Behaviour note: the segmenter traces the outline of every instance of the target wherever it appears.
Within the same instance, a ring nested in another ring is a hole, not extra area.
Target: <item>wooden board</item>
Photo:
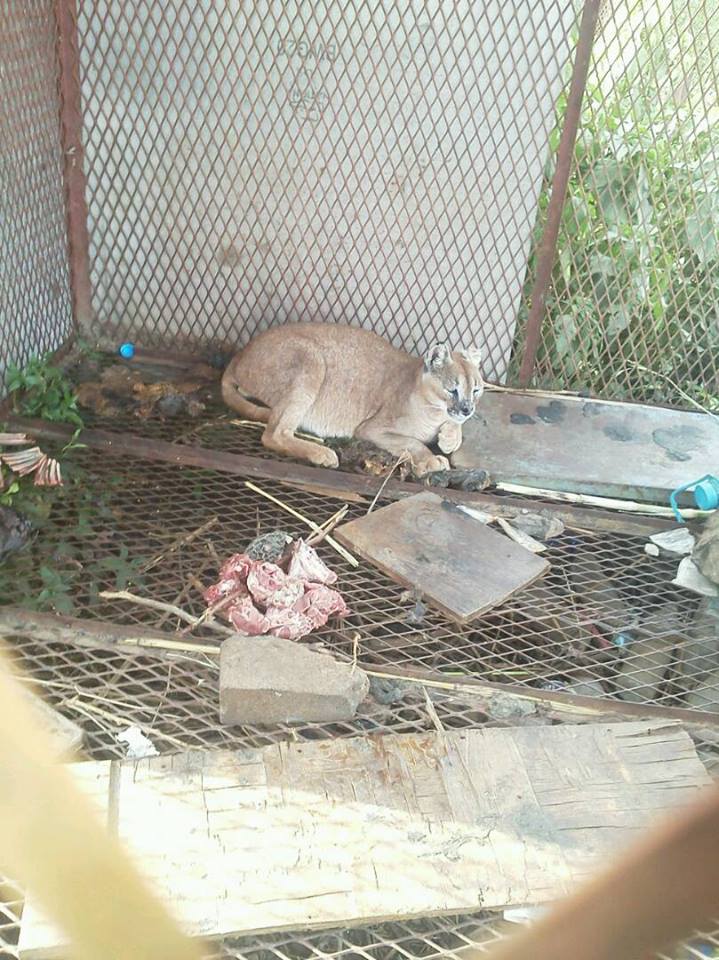
[[[669,493],[679,486],[716,471],[719,460],[719,425],[711,415],[624,403],[610,403],[559,395],[555,398],[520,392],[485,392],[475,417],[463,427],[464,444],[452,458],[454,466],[486,469],[495,480],[581,493],[666,503]]]
[[[655,814],[683,803],[710,781],[687,733],[674,723],[657,721],[600,725],[483,729],[426,734],[278,744],[262,748],[74,765],[74,776],[128,848],[142,873],[190,934],[206,936],[326,927],[549,901],[570,892],[598,861],[627,842]],[[43,919],[30,896],[23,912],[19,951],[22,960],[61,957],[67,949],[62,934]]]
[[[338,528],[333,535],[352,551],[375,564],[389,576],[401,583],[419,590],[427,601],[455,620],[465,622],[481,615],[545,573],[550,564],[506,537],[460,511],[437,495],[427,492],[387,506]]]

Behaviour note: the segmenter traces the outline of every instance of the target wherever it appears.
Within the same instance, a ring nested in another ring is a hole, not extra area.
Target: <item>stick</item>
[[[120,626],[104,621],[59,616],[7,606],[0,609],[0,637],[24,637],[44,642],[59,643],[80,647],[118,651],[131,655],[137,655],[148,651],[163,659],[172,660],[185,653],[196,653],[214,656],[219,655],[219,647],[197,642],[182,642],[177,640],[174,635],[148,628]]]
[[[266,430],[266,425],[262,422],[237,419],[232,419],[226,422],[232,425],[238,426],[255,428],[262,431]],[[317,436],[299,431],[295,431],[295,436],[321,445],[327,445],[324,439]]]
[[[182,546],[188,544],[203,534],[218,522],[218,517],[214,516],[209,520],[195,530],[190,532],[177,538],[166,548],[154,557],[149,560],[139,568],[138,576],[145,573]]]
[[[92,449],[102,450],[110,455],[135,457],[186,466],[193,466],[239,476],[270,480],[294,486],[318,489],[324,487],[340,500],[356,495],[373,496],[377,488],[376,478],[290,462],[222,452],[192,445],[185,445],[116,432],[87,429],[81,433],[81,441]],[[556,504],[544,504],[532,508],[558,516],[566,526],[646,537],[650,533],[668,529],[675,525],[675,521],[654,517],[623,514],[619,512]],[[442,499],[492,509],[509,519],[530,506],[526,500],[443,488]],[[36,438],[67,442],[73,436],[73,429],[67,425],[19,417],[10,413],[6,418],[12,426]],[[428,490],[425,485],[408,481],[391,480],[385,488],[384,497],[391,500],[402,499]]]
[[[425,686],[423,690],[427,712],[442,742],[446,740],[446,732],[429,695],[429,692]]]
[[[658,517],[674,517],[673,510],[669,507],[618,499],[553,490],[537,487],[501,482],[496,482],[496,488],[511,493],[558,500],[565,502],[591,505],[619,511],[623,511]],[[692,508],[685,508],[680,511],[684,519],[693,519],[709,516],[712,511],[704,511]]]
[[[383,480],[367,511],[368,516],[373,510],[396,469],[402,464],[406,462],[410,459],[408,452],[402,452],[399,456]]]
[[[711,417],[719,424],[719,414],[705,406],[696,400],[686,392],[669,376],[647,367],[635,361],[629,360],[628,363],[637,369],[662,379],[669,383],[684,399],[695,407],[701,412]]]
[[[229,594],[207,607],[207,608],[194,623],[187,626],[180,631],[181,635],[190,632],[213,618],[215,613],[223,609],[228,606],[237,599],[238,595],[244,590],[244,585],[235,588]]]
[[[149,598],[144,598],[126,591],[100,591],[99,596],[105,599],[116,599],[123,600],[153,609],[166,611],[194,627],[199,624],[200,618],[195,617],[175,605],[166,603]],[[205,626],[226,635],[235,635],[236,631],[215,622],[208,621]]]
[[[331,517],[321,525],[321,533],[312,535],[306,542],[308,546],[315,546],[321,542],[337,525],[344,518],[348,511],[348,505],[346,504],[341,508]]]
[[[510,522],[501,517],[497,517],[496,521],[503,531],[514,541],[526,549],[536,554],[546,551],[547,548],[545,544],[538,541],[534,538],[524,532],[513,527]]]
[[[247,488],[269,500],[308,526],[317,533],[322,533],[322,528],[314,522],[278,498],[267,492],[250,481],[244,481]],[[358,567],[359,563],[355,557],[329,535],[326,538],[327,543],[332,546],[335,551],[354,567]]]

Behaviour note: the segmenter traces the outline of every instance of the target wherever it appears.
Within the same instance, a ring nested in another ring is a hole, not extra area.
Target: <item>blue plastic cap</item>
[[[714,476],[708,476],[698,482],[694,490],[694,497],[697,507],[702,510],[711,510],[716,509],[719,505],[719,479]]]
[[[122,344],[119,348],[119,355],[125,359],[130,359],[134,356],[135,350],[134,344],[130,342],[127,342]]]

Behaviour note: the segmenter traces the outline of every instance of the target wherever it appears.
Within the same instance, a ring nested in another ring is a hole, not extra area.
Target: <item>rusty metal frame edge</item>
[[[89,332],[93,320],[89,249],[88,215],[82,134],[83,122],[80,83],[79,45],[77,27],[77,0],[55,0],[54,5],[57,30],[57,57],[59,76],[59,123],[63,162],[63,173],[66,209],[67,246],[73,316],[76,331]]]
[[[689,728],[707,728],[719,730],[719,717],[713,713],[678,707],[669,707],[546,690],[486,680],[478,676],[448,676],[440,671],[398,666],[386,667],[359,660],[359,666],[371,676],[382,678],[403,679],[421,684],[438,685],[447,692],[487,698],[508,695],[537,703],[559,713],[580,714],[596,717],[597,722],[609,719],[635,719],[662,720],[681,723]],[[85,617],[72,617],[29,610],[16,606],[0,606],[0,638],[35,636],[41,640],[106,650],[127,656],[155,657],[166,658],[173,655],[171,649],[160,650],[140,641],[144,639],[172,642],[177,637],[173,633],[148,626],[137,625],[131,627]],[[206,644],[198,639],[197,643],[205,652]],[[221,643],[216,643],[216,652],[219,657]],[[185,635],[184,643],[193,641]]]
[[[574,150],[598,19],[603,0],[585,0],[583,8],[564,121],[557,152],[557,159],[543,234],[537,249],[537,263],[535,279],[530,294],[523,355],[518,378],[519,386],[526,387],[530,382],[534,371],[541,333],[541,328],[545,310],[545,303],[555,259],[560,225],[565,203]]]

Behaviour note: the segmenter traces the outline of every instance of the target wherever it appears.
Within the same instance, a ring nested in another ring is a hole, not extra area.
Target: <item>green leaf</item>
[[[555,320],[555,348],[557,356],[561,359],[572,351],[577,332],[577,325],[574,317],[568,314],[559,314]]]
[[[621,303],[617,303],[607,317],[606,332],[611,337],[615,337],[626,330],[630,325],[632,321],[632,314],[628,306]]]
[[[711,263],[719,258],[719,195],[705,195],[698,200],[694,214],[688,217],[686,223],[687,239],[692,250],[703,264]]]

